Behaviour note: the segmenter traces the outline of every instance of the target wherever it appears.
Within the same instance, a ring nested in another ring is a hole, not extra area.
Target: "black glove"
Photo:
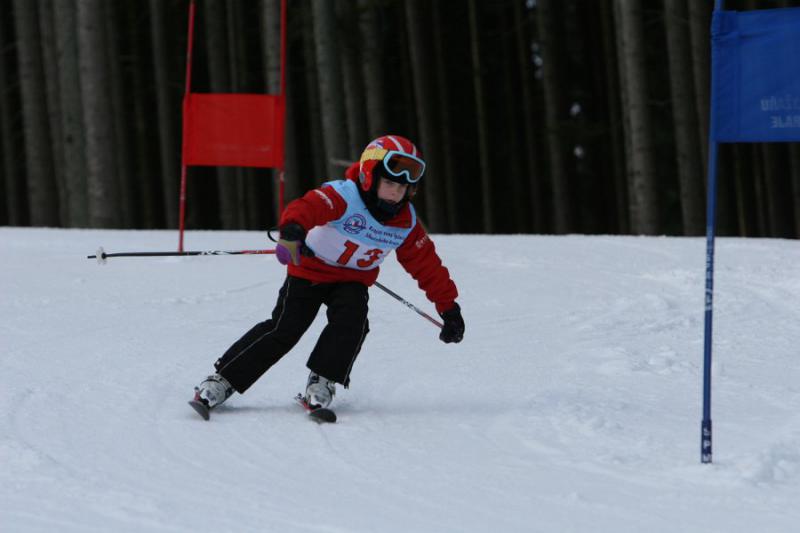
[[[440,314],[444,322],[439,338],[442,341],[446,343],[458,343],[462,340],[465,329],[465,325],[460,310],[460,306],[456,303],[453,308]]]

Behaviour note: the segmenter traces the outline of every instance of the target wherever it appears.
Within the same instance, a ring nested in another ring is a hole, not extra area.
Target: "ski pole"
[[[428,320],[440,328],[442,328],[443,324],[436,320],[426,313],[421,310],[392,291],[383,285],[376,281],[374,284],[379,288],[402,303],[403,304]]]
[[[186,256],[221,255],[244,255],[267,254],[274,254],[276,250],[248,250],[228,251],[216,250],[194,251],[172,252],[134,252],[106,253],[101,246],[95,254],[87,256],[88,259],[97,259],[99,264],[104,264],[108,258],[119,257],[153,257]],[[441,329],[444,325],[435,319],[383,285],[376,281],[375,285],[388,294]]]
[[[193,256],[216,255],[243,255],[266,254],[274,254],[275,250],[240,250],[234,251],[214,250],[194,251],[172,252],[134,252],[106,253],[101,246],[94,255],[87,256],[88,259],[97,259],[99,264],[104,264],[107,258],[118,257],[155,257],[178,256]]]

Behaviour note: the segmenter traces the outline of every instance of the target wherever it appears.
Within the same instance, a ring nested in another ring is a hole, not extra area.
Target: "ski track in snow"
[[[800,328],[799,250],[795,240],[717,239],[713,379],[714,465],[699,465],[703,328],[704,241],[700,239],[593,236],[437,236],[434,242],[459,286],[467,330],[461,345],[441,345],[434,327],[377,289],[370,290],[371,330],[353,372],[351,389],[336,392],[337,425],[314,425],[291,399],[305,385],[305,359],[322,327],[321,315],[297,347],[244,395],[235,395],[205,423],[186,404],[194,385],[212,370],[212,363],[243,331],[269,316],[285,272],[271,256],[111,259],[102,267],[84,258],[100,245],[111,251],[174,249],[175,232],[22,229],[0,228],[2,357],[0,367],[0,531],[72,531],[481,532],[796,531],[800,493],[800,375],[796,349]],[[252,232],[192,232],[187,239],[193,249],[251,247],[265,244],[263,234]],[[395,260],[388,259],[379,280],[423,309],[433,309]]]

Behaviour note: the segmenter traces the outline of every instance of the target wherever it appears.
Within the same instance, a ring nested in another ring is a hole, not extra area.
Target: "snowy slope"
[[[439,236],[435,242],[460,289],[467,330],[461,345],[443,345],[433,326],[377,289],[371,289],[371,332],[353,372],[351,388],[336,395],[339,424],[319,426],[305,419],[291,399],[305,384],[305,360],[322,326],[322,315],[299,345],[244,395],[233,397],[204,423],[186,404],[194,385],[212,370],[212,362],[244,331],[270,313],[285,272],[272,256],[112,259],[104,267],[84,258],[102,244],[108,252],[175,249],[176,232],[87,231],[0,228],[0,531],[7,532],[465,532],[791,532],[800,524],[800,307],[800,248],[797,241],[722,239],[717,242],[714,393],[715,464],[699,465],[702,357],[704,240],[700,239],[623,237]],[[249,232],[193,232],[187,237],[190,250],[267,247],[263,234]],[[428,312],[433,308],[392,258],[379,280]]]

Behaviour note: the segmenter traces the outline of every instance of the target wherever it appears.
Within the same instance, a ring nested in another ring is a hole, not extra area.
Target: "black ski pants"
[[[308,280],[287,275],[270,319],[257,324],[232,345],[214,365],[218,373],[227,379],[237,392],[243,393],[271,367],[295,346],[314,320],[322,304],[326,305],[328,323],[322,332],[307,362],[308,368],[324,377],[347,386],[351,369],[368,331],[368,290],[366,286],[358,282],[335,283],[313,283]]]

